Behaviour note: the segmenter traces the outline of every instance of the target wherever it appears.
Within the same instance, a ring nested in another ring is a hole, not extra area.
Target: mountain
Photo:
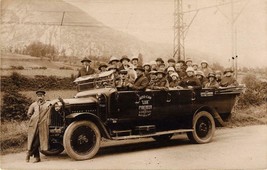
[[[35,41],[39,41],[48,44],[54,45],[60,52],[64,51],[65,55],[83,57],[86,55],[106,56],[115,55],[120,56],[125,54],[131,56],[141,53],[146,57],[151,58],[169,56],[171,53],[171,45],[170,48],[163,45],[148,44],[128,34],[118,31],[106,26],[78,8],[62,0],[2,0],[1,3],[2,20],[1,29],[1,41],[3,51],[11,51],[23,49],[26,46]]]

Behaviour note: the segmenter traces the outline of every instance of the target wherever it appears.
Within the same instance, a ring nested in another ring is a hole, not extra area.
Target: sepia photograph
[[[45,169],[58,170],[112,169],[116,170],[137,169],[175,169],[179,170],[218,169],[228,170],[241,169],[267,169],[267,0],[0,0],[0,69],[1,73],[0,88],[1,121],[0,126],[0,169],[33,170]]]

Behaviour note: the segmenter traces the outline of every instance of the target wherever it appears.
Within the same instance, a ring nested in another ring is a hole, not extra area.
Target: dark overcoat
[[[137,77],[132,87],[132,89],[137,90],[145,90],[147,87],[149,83],[149,82],[148,78],[144,75],[140,75],[142,76]]]
[[[89,75],[97,73],[96,72],[94,69],[88,66],[88,69],[85,68],[87,67],[82,67],[78,72],[77,78],[78,77]]]

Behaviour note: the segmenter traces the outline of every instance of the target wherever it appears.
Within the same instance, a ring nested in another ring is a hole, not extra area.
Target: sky
[[[167,43],[173,46],[174,0],[64,0],[72,4],[81,9],[104,24],[113,28],[135,36],[141,40],[148,42]],[[229,59],[232,55],[231,16],[231,0],[184,0],[183,11],[194,11],[184,13],[184,22],[187,26],[191,21],[195,14],[196,16],[188,29],[185,40],[185,50],[193,49],[197,51],[213,54],[216,61],[222,62],[222,64],[230,64]],[[234,50],[234,55],[238,55],[238,62],[240,67],[244,66],[251,67],[267,67],[267,0],[234,0],[234,18],[236,18],[234,23],[235,29],[234,44],[236,47]],[[212,7],[221,3],[228,4],[216,7]],[[196,13],[196,8],[201,10]]]

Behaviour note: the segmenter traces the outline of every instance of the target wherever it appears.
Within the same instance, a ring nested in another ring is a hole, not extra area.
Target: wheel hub
[[[206,124],[203,122],[202,122],[199,127],[200,131],[205,132],[207,132],[208,129],[207,124]]]
[[[81,145],[82,144],[88,143],[89,139],[88,140],[87,136],[83,135],[79,135],[78,139],[77,139],[79,144]]]

